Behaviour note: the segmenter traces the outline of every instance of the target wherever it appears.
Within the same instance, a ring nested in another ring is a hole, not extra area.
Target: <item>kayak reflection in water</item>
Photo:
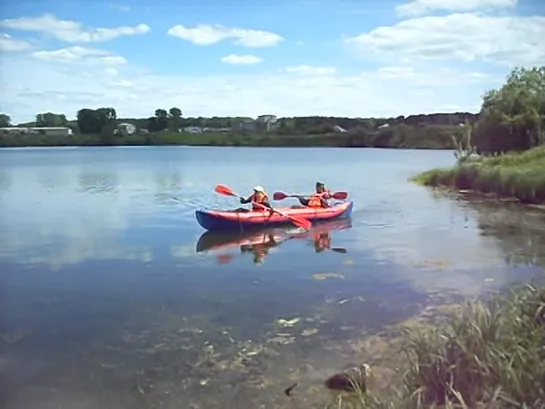
[[[277,241],[274,234],[269,233],[265,233],[260,243],[250,244],[245,244],[240,246],[241,253],[245,253],[250,252],[254,254],[253,262],[256,264],[262,264],[266,256],[268,256],[270,249],[279,245],[286,240]]]
[[[291,240],[302,240],[307,241],[309,246],[314,249],[316,253],[322,253],[326,250],[342,254],[347,254],[347,249],[340,247],[332,247],[333,241],[334,231],[347,229],[351,227],[351,220],[348,218],[322,224],[315,225],[310,231],[304,231],[280,228],[249,232],[213,232],[209,231],[202,234],[196,244],[196,251],[199,253],[211,251],[224,253],[218,255],[218,264],[227,264],[234,258],[236,253],[227,254],[224,252],[231,248],[239,250],[239,255],[248,254],[252,254],[254,264],[262,264],[264,260],[270,253],[271,249]]]
[[[331,235],[329,231],[325,231],[327,232],[314,232],[313,237],[313,242],[316,253],[320,253],[324,251],[324,250],[331,249]]]

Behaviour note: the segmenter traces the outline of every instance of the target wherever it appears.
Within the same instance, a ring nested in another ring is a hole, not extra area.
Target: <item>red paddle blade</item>
[[[215,187],[215,191],[220,194],[228,196],[236,196],[236,195],[231,188],[225,185],[220,184]]]
[[[273,195],[273,200],[282,200],[290,196],[288,196],[288,195],[283,192],[275,192]]]
[[[293,217],[289,217],[291,222],[295,225],[301,228],[306,230],[310,230],[312,226],[312,224],[309,220],[301,218]]]
[[[348,193],[346,192],[336,192],[332,194],[331,197],[337,200],[343,200],[347,198],[348,197]]]
[[[218,264],[226,264],[230,262],[234,257],[233,255],[229,254],[221,254],[223,255],[218,255],[217,258]]]

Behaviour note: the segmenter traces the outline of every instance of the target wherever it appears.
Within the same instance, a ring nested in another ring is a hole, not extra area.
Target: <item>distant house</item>
[[[258,125],[255,121],[251,120],[247,121],[245,121],[241,122],[238,126],[238,130],[243,131],[250,132],[254,132],[258,130]]]
[[[0,128],[0,134],[5,135],[17,134],[28,133],[28,128],[10,127],[4,127]]]
[[[247,120],[242,122],[238,124],[237,128],[241,131],[251,132],[264,131],[270,131],[277,128],[278,124],[278,118],[274,115],[259,115],[256,120]]]
[[[378,127],[380,129],[382,129],[390,127],[391,126],[387,123],[385,124],[384,124]]]
[[[336,124],[333,128],[334,132],[345,133],[347,132],[347,130],[337,125]]]
[[[137,132],[136,126],[130,123],[119,123],[115,132],[116,134],[124,136],[131,135]]]
[[[229,133],[231,132],[231,128],[220,128],[206,127],[201,130],[205,133]]]
[[[182,128],[182,131],[187,133],[194,134],[199,134],[203,133],[203,129],[201,127],[195,126],[188,126],[190,127],[186,127]]]
[[[264,130],[269,131],[270,131],[277,127],[278,119],[275,115],[261,115],[259,116],[258,116],[256,121],[260,124],[264,125]]]
[[[0,134],[9,134],[13,135],[22,134],[37,134],[49,136],[68,136],[72,134],[72,130],[67,127],[10,127],[6,128],[0,128]]]

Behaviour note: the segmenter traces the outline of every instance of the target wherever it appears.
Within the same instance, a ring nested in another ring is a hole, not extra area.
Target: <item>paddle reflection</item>
[[[226,233],[227,232],[215,232],[209,231],[202,234],[198,240],[196,246],[196,251],[200,253],[205,252],[224,252],[238,247],[242,255],[247,254],[252,256],[255,264],[263,263],[264,259],[269,255],[271,249],[293,239],[299,239],[306,240],[311,242],[316,253],[321,253],[325,251],[332,251],[337,253],[346,254],[347,250],[341,247],[332,247],[332,231],[347,229],[352,227],[350,218],[338,219],[340,220],[326,222],[314,225],[310,231],[306,231],[294,230],[294,228],[284,228],[264,229],[259,231]],[[225,264],[230,262],[236,255],[232,253],[222,253],[217,256],[217,260],[218,264]]]

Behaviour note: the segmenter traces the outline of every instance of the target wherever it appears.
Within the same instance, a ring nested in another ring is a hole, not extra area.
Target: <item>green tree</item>
[[[35,122],[37,127],[59,127],[66,126],[68,121],[64,114],[57,114],[48,112],[46,113],[41,113],[36,115],[36,120]]]
[[[103,126],[100,132],[101,137],[101,141],[104,145],[109,146],[116,145],[117,139],[115,134],[114,133],[115,129],[113,125],[111,124],[105,124],[107,125]]]
[[[182,112],[179,108],[175,107],[172,107],[169,111],[169,127],[171,130],[175,130],[177,131],[181,126],[181,122]]]
[[[0,127],[7,127],[11,126],[11,119],[9,115],[2,113],[0,113]]]
[[[85,134],[101,134],[102,130],[105,126],[111,126],[115,128],[116,112],[114,108],[106,107],[108,108],[101,108],[94,110],[85,108],[78,111],[77,116],[77,122],[80,133]]]
[[[488,151],[492,152],[528,149],[535,146],[545,143],[545,66],[531,68],[515,68],[507,78],[506,82],[500,89],[487,91],[484,95],[480,113],[480,118],[475,127],[474,137],[475,143],[479,151]]]
[[[81,134],[98,134],[101,130],[98,118],[96,111],[91,109],[83,108],[78,111],[77,116],[77,120],[78,128]]]
[[[168,125],[168,114],[166,110],[162,109],[157,109],[155,112],[155,116],[148,118],[148,130],[151,132],[158,132],[162,131],[166,129]]]

